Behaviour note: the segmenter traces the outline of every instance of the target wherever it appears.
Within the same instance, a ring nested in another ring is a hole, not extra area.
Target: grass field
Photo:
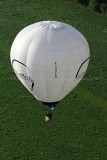
[[[107,50],[107,17],[95,12],[89,10],[81,5],[75,4],[69,1],[65,0],[0,0],[0,160],[72,160],[107,160],[107,140],[106,136],[107,132],[107,64],[106,60],[107,56],[106,52]],[[45,111],[47,107],[39,103],[25,88],[16,77],[10,63],[10,50],[12,42],[19,31],[30,24],[44,20],[55,20],[70,24],[81,32],[87,39],[90,47],[91,55],[90,63],[86,74],[78,86],[67,96],[59,103],[53,112],[53,121],[47,124],[44,120]]]

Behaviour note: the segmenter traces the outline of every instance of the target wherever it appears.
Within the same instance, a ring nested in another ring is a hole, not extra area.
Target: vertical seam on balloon
[[[58,100],[58,99],[60,96],[64,87],[65,83],[65,77],[64,79],[63,86],[56,100],[57,102]],[[64,65],[65,63],[65,58],[64,60],[65,55],[64,50],[63,48],[63,55]],[[59,36],[61,41],[63,47],[63,43],[61,39],[61,36]],[[58,33],[57,30],[56,32]],[[64,66],[65,68],[65,65]],[[65,73],[66,75],[66,72]]]
[[[35,37],[34,35],[29,44],[29,46],[27,50],[26,59],[25,64],[27,64],[27,62],[28,52],[32,42],[35,38]],[[39,27],[32,30],[33,31],[37,29],[39,29]],[[29,90],[32,94],[31,89],[29,89]],[[26,73],[27,77],[28,75],[27,74],[27,70]],[[37,33],[37,35],[38,35],[38,34]],[[33,86],[33,88],[34,88],[34,87]],[[36,94],[37,94],[37,93],[36,92]]]
[[[29,45],[26,56],[26,61],[25,61],[27,65],[27,62],[28,52],[32,42],[35,38],[35,37],[34,35],[29,44]],[[33,31],[37,29],[37,28],[35,29],[33,29]],[[28,90],[32,93],[30,89]],[[27,75],[27,70],[26,73]],[[38,28],[38,29],[39,29],[40,28]],[[38,35],[38,34],[37,33],[37,35]],[[34,87],[33,86],[33,88],[34,88]],[[37,96],[37,93],[36,94]],[[34,94],[33,93],[33,95],[34,95]]]
[[[25,63],[27,66],[27,62],[28,52],[32,42],[34,39],[34,38],[30,41],[29,46],[27,50],[26,59]],[[27,77],[28,76],[27,71],[25,68],[26,72]],[[30,89],[28,90],[32,93]]]
[[[26,57],[25,65],[27,62],[28,51],[32,42],[34,40],[35,36],[31,40],[29,44],[29,46],[27,51],[27,54],[26,54],[27,56]],[[33,32],[34,30],[37,30],[37,28],[34,29],[28,32],[30,32],[32,31]],[[39,29],[39,28],[38,28]]]
[[[46,88],[47,100],[48,102],[48,92],[47,87],[46,74],[46,50],[47,40],[49,29],[48,29],[46,38],[45,47],[45,78]]]
[[[26,53],[26,60],[25,60],[25,65],[27,61],[27,54],[28,54],[28,49],[30,48],[28,46],[27,53]],[[29,76],[27,75],[27,71],[25,67],[25,71],[27,76]],[[28,84],[27,81],[26,84]],[[27,87],[28,87],[29,85]],[[30,45],[29,45],[30,46]],[[29,89],[29,88],[28,89]]]

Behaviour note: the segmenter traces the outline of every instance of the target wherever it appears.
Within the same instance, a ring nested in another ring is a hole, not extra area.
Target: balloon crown
[[[64,27],[64,24],[60,22],[54,21],[53,21],[47,20],[49,21],[44,21],[40,22],[39,26],[43,28],[46,27],[48,29],[55,29],[56,30]]]

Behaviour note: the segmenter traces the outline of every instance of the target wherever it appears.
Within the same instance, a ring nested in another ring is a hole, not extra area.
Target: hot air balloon
[[[62,100],[65,96],[71,92],[76,85],[80,82],[84,75],[87,69],[89,61],[90,55],[89,47],[87,41],[83,35],[73,27],[67,24],[55,21],[42,21],[28,26],[19,32],[14,41],[12,45],[10,54],[11,62],[13,68],[16,74],[19,79],[23,84],[34,96],[38,100],[42,103],[49,106],[53,110],[57,103]]]

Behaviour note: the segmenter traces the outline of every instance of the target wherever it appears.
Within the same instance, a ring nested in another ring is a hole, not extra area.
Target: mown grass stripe
[[[80,86],[79,84],[74,91],[75,93],[79,93],[79,94],[82,98],[87,100],[95,104],[97,104],[105,109],[107,109],[107,101],[102,98],[98,96],[97,96],[85,88]]]

